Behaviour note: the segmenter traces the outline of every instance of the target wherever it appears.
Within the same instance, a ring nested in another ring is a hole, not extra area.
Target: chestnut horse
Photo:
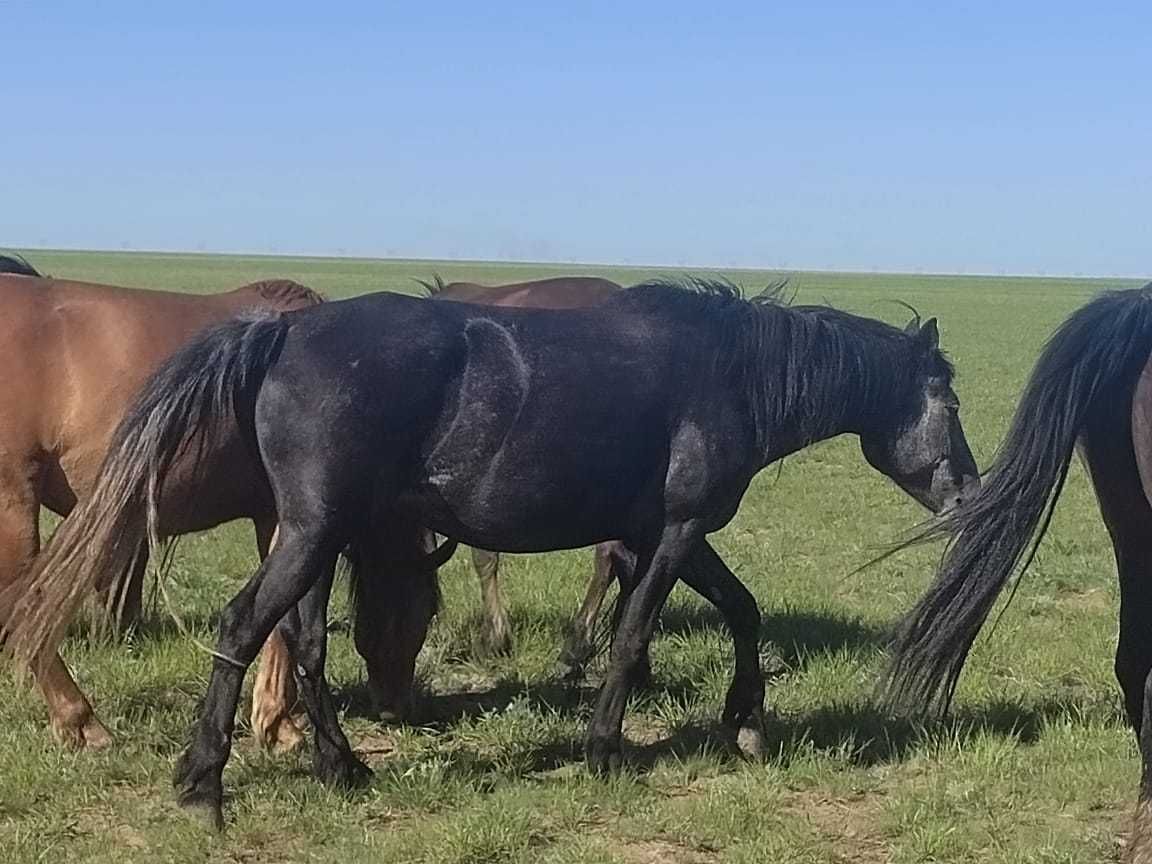
[[[114,431],[137,391],[164,359],[207,326],[232,318],[247,309],[293,310],[317,304],[323,298],[303,285],[287,280],[259,281],[225,293],[204,296],[135,289],[43,277],[24,259],[0,255],[0,368],[6,370],[0,382],[0,590],[0,624],[6,625],[19,590],[18,579],[40,548],[39,512],[42,505],[66,519],[80,500],[89,495]],[[215,449],[206,470],[212,473],[193,503],[177,482],[165,488],[165,534],[171,536],[205,529],[245,516],[255,523],[260,556],[266,554],[276,523],[273,501],[261,474],[251,470],[248,450],[237,440]],[[100,747],[111,738],[57,654],[38,670],[37,682],[49,709],[51,727],[58,740],[76,746]],[[138,612],[147,550],[141,547],[130,572],[105,574],[101,588],[110,595],[121,621],[132,620]],[[272,715],[261,735],[277,739],[280,717]],[[293,728],[284,733],[295,740],[299,735]]]
[[[494,286],[466,282],[445,283],[437,276],[431,282],[419,281],[434,299],[513,308],[572,309],[598,306],[623,289],[611,280],[595,277],[568,276]],[[560,663],[572,674],[578,673],[594,653],[593,637],[596,623],[607,589],[613,580],[630,571],[630,557],[619,543],[612,541],[595,546],[593,574],[580,609],[570,627],[560,657]],[[499,553],[472,549],[472,561],[479,578],[485,617],[481,643],[493,654],[503,654],[511,650],[511,634],[504,600],[498,579]]]

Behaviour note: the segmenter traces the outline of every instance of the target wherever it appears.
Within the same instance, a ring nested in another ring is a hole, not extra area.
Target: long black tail
[[[1135,380],[1152,351],[1152,285],[1142,289],[1105,293],[1070,316],[1050,339],[1036,365],[1016,411],[1011,428],[978,495],[935,524],[924,536],[950,538],[935,582],[901,624],[894,639],[891,660],[881,685],[883,699],[889,709],[946,712],[968,653],[1001,590],[1022,560],[1021,575],[1029,566],[1046,531],[1064,483],[1077,440],[1088,417],[1108,399],[1130,399]]]
[[[172,356],[149,380],[118,427],[92,493],[63,524],[23,578],[8,589],[20,593],[3,634],[7,652],[32,666],[55,651],[81,602],[98,582],[129,570],[140,550],[160,544],[159,503],[167,479],[179,459],[181,471],[194,471],[204,450],[218,435],[239,422],[240,434],[254,437],[253,419],[255,394],[278,357],[287,325],[279,313],[253,313],[210,329]]]

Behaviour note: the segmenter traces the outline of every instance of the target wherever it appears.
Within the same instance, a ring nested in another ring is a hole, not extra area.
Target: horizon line
[[[31,252],[74,254],[101,254],[300,259],[407,262],[555,267],[571,265],[604,269],[652,270],[656,269],[783,273],[916,276],[935,278],[960,277],[1032,279],[1093,280],[1121,279],[1137,281],[1149,278],[1147,274],[1137,275],[1119,273],[1107,274],[989,271],[955,271],[920,268],[909,269],[895,268],[889,269],[874,265],[848,265],[841,267],[798,266],[793,267],[690,263],[679,264],[596,261],[574,259],[550,261],[514,258],[433,257],[394,255],[373,255],[337,252],[326,253],[171,249],[10,246],[0,244],[0,248],[7,248],[18,253]]]

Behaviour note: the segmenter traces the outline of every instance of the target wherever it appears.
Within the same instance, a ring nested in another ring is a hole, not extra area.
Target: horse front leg
[[[585,738],[585,757],[590,770],[600,774],[615,772],[622,767],[622,723],[625,709],[639,669],[647,659],[649,643],[659,615],[680,572],[702,537],[702,530],[696,521],[665,526],[659,540],[638,556],[636,585],[621,617],[613,643],[608,674],[600,692]]]
[[[739,749],[750,757],[761,758],[764,752],[764,687],[759,655],[759,637],[761,618],[755,598],[730,570],[706,540],[701,542],[689,565],[681,576],[685,582],[720,611],[733,639],[735,660],[735,671],[726,697],[722,722],[734,731]]]

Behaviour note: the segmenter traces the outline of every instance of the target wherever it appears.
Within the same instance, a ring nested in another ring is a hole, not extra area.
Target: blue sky
[[[919,3],[622,3],[86,3],[1,0],[0,245],[233,251],[813,268],[1152,275],[1152,4],[973,3],[944,7]]]

